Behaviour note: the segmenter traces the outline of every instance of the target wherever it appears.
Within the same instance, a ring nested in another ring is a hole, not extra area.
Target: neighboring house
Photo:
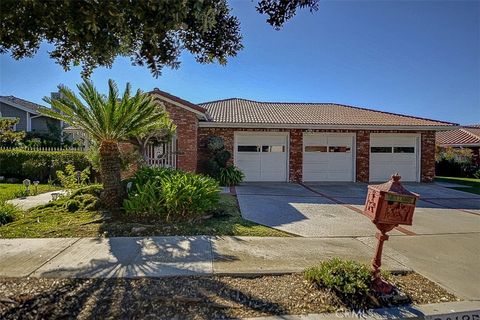
[[[247,181],[354,181],[363,182],[388,180],[393,173],[399,172],[403,181],[432,181],[435,173],[435,132],[458,128],[456,124],[452,123],[384,112],[331,103],[308,103],[260,102],[236,98],[195,104],[157,89],[151,92],[166,110],[177,127],[176,138],[176,155],[174,164],[177,168],[189,171],[201,171],[209,156],[206,144],[209,136],[218,136],[224,138],[226,149],[232,153],[233,163],[245,173]]]
[[[449,131],[438,132],[436,136],[436,142],[437,146],[444,147],[463,148],[467,148],[472,150],[474,163],[480,165],[480,155],[479,151],[480,147],[480,124],[476,124],[462,127],[455,130]]]
[[[14,130],[18,131],[37,132],[49,132],[48,126],[49,124],[56,125],[61,125],[60,121],[40,114],[39,109],[45,107],[35,103],[13,96],[0,96],[0,118],[18,118],[19,122],[15,126]]]

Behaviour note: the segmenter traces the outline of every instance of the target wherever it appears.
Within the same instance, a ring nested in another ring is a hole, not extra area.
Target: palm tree
[[[52,109],[45,109],[40,112],[46,115],[55,118],[82,129],[99,144],[100,166],[100,171],[104,188],[103,199],[108,208],[115,210],[121,206],[124,191],[121,182],[121,166],[119,146],[119,142],[126,141],[151,130],[157,130],[160,123],[165,123],[166,113],[160,110],[151,96],[138,90],[134,96],[130,95],[131,87],[128,82],[121,98],[116,84],[112,79],[108,81],[109,89],[107,97],[98,92],[91,81],[85,80],[77,86],[82,100],[71,90],[64,86],[59,86],[60,92],[60,98],[56,99],[45,97],[44,100],[51,105]]]

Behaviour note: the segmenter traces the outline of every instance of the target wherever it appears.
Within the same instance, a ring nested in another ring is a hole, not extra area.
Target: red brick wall
[[[289,177],[290,181],[302,181],[303,177],[303,130],[296,129],[298,130],[290,130],[290,137],[289,146],[290,150],[289,157]]]
[[[369,167],[370,145],[370,131],[357,131],[356,134],[356,182],[369,182]]]
[[[198,119],[196,114],[185,109],[171,104],[165,103],[165,109],[169,114],[172,121],[177,127],[176,136],[177,134],[177,168],[186,171],[197,171],[197,143],[198,123]]]
[[[233,158],[234,136],[234,131],[272,131],[283,132],[288,131],[290,134],[289,175],[290,181],[302,181],[303,149],[303,132],[306,130],[294,129],[285,129],[281,130],[273,129],[250,129],[228,128],[208,128],[200,127],[198,137],[198,167],[200,171],[208,157],[208,152],[206,148],[206,142],[209,136],[219,136],[224,139],[226,148],[231,152]],[[315,132],[356,132],[356,180],[359,182],[368,182],[369,178],[370,133],[415,133],[415,131],[375,131],[333,130],[309,130]],[[435,167],[435,133],[432,131],[421,132],[421,182],[429,182],[433,180]]]
[[[432,182],[434,178],[435,174],[435,131],[425,131],[427,132],[422,132],[421,137],[421,182]]]
[[[223,138],[226,150],[231,151],[232,157],[229,162],[233,164],[234,133],[235,129],[229,128],[198,128],[198,158],[197,167],[199,172],[203,172],[205,169],[205,162],[209,159],[210,155],[207,146],[208,141],[209,137],[214,136],[218,136]]]

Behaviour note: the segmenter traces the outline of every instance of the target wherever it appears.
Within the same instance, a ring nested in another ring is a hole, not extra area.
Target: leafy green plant
[[[143,218],[150,217],[154,216],[158,218],[162,218],[165,212],[165,208],[163,204],[163,200],[159,192],[159,188],[155,181],[147,181],[142,184],[136,184],[133,189],[129,194],[128,198],[124,200],[123,206],[126,213],[132,216],[139,218]]]
[[[210,159],[207,160],[205,168],[208,175],[218,180],[221,186],[233,186],[238,184],[243,181],[244,175],[238,168],[228,163],[231,158],[231,153],[225,149],[224,141],[221,137],[213,136],[208,139],[207,147],[210,153]]]
[[[66,188],[72,190],[80,187],[86,185],[89,179],[90,169],[86,168],[82,171],[75,171],[75,165],[69,164],[65,167],[65,171],[59,170],[56,173],[61,185]]]
[[[243,181],[244,177],[244,173],[235,166],[232,165],[225,168],[220,168],[218,179],[220,185],[225,186],[232,186],[237,185]]]
[[[319,286],[333,290],[335,292],[341,297],[346,299],[348,303],[360,306],[364,305],[368,298],[370,291],[372,279],[372,276],[368,266],[354,261],[344,260],[338,258],[334,258],[330,260],[322,262],[317,266],[311,267],[305,270],[304,273],[305,279],[315,283]]]
[[[19,188],[14,194],[14,198],[22,198],[26,197],[30,195],[30,192],[28,191],[24,188]]]
[[[215,209],[219,200],[219,190],[218,183],[212,178],[192,173],[186,173],[178,170],[165,168],[156,168],[144,167],[137,172],[133,181],[133,187],[124,203],[124,208],[127,214],[140,218],[153,217],[167,222],[185,220],[192,220],[201,216],[206,213]]]
[[[479,179],[480,179],[480,169],[479,169],[473,174],[474,178]]]
[[[16,220],[16,219],[19,215],[21,213],[20,209],[16,206],[5,201],[0,201],[0,226],[10,223]]]
[[[154,167],[144,166],[138,170],[135,174],[134,181],[133,181],[135,185],[144,184],[150,181],[155,182],[156,186],[160,187],[160,183],[163,178],[176,174],[178,170],[172,168],[168,168]]]
[[[100,197],[101,193],[103,190],[103,188],[101,184],[92,184],[90,185],[81,187],[72,191],[72,194],[71,192],[70,197],[75,197],[75,196],[88,194],[93,195],[97,197]]]
[[[190,220],[196,218],[209,211],[214,209],[217,205],[219,200],[219,190],[218,183],[212,178],[192,173],[177,172],[176,174],[167,177],[163,179],[161,184],[162,196],[167,213],[166,220]]]
[[[81,202],[76,199],[69,199],[67,200],[66,200],[63,206],[67,211],[71,212],[75,212],[81,208]]]
[[[0,118],[0,146],[5,147],[15,147],[19,145],[21,141],[25,136],[25,131],[14,131],[12,128],[19,122],[19,118],[12,119],[8,118]]]
[[[473,160],[473,153],[471,149],[465,148],[461,148],[443,147],[437,146],[435,156],[436,163],[435,164],[435,172],[437,176],[466,177],[474,177],[475,173],[480,169],[479,165],[475,164]]]
[[[103,189],[101,185],[96,184],[79,188],[74,190],[69,194],[64,195],[60,197],[56,200],[40,206],[38,206],[31,210],[40,212],[46,208],[54,208],[63,212],[67,211],[68,212],[74,213],[78,211],[95,211],[103,207],[100,198],[101,193]]]

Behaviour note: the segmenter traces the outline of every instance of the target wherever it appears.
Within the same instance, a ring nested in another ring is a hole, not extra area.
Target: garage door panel
[[[304,134],[304,141],[303,166],[303,181],[353,181],[353,135],[349,134],[342,134],[338,135],[328,134]]]
[[[391,175],[398,172],[402,177],[402,181],[418,181],[418,159],[419,155],[418,144],[418,136],[392,135],[385,136],[379,135],[372,135],[370,143],[370,181],[384,181],[389,179]]]
[[[235,137],[237,151],[235,157],[235,164],[245,173],[245,181],[286,181],[287,177],[287,135],[263,135],[237,134]],[[257,152],[241,152],[244,150],[250,151],[252,148]]]

